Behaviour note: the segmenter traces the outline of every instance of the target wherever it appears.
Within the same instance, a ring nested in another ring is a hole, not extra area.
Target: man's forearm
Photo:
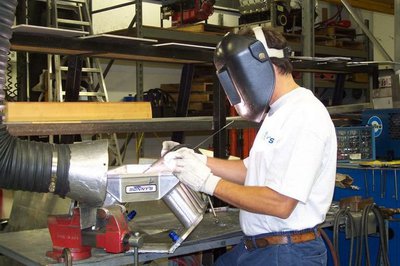
[[[228,180],[237,184],[244,184],[244,182],[246,175],[247,170],[242,160],[228,160],[216,158],[209,157],[207,160],[207,165],[211,170],[213,174],[222,178],[226,180]]]
[[[283,195],[267,187],[246,186],[240,185],[224,180],[220,180],[214,192],[214,196],[236,207],[252,212],[274,216],[284,219],[288,218],[296,206],[298,201],[292,198]]]

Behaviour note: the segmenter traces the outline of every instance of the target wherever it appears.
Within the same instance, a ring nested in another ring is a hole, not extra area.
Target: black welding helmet
[[[214,55],[214,62],[219,80],[229,100],[231,105],[233,105],[240,116],[248,120],[258,122],[264,119],[266,113],[275,87],[275,72],[270,57],[276,57],[283,58],[284,54],[282,50],[268,48],[263,31],[260,27],[253,28],[256,38],[249,36],[230,33],[224,36],[217,46]]]

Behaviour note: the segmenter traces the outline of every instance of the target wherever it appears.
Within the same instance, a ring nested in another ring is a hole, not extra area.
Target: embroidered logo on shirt
[[[268,135],[269,132],[267,130],[264,134],[264,140],[265,140],[270,144],[272,144],[275,140],[275,138]]]

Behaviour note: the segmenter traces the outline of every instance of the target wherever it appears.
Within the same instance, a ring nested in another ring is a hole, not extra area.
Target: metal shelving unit
[[[201,44],[213,46],[220,40],[221,36],[206,34],[186,32],[142,26],[142,37],[130,36],[130,31],[124,31],[126,35],[101,34],[88,37],[79,37],[77,33],[73,31],[26,25],[17,25],[13,31],[13,37],[11,41],[13,50],[30,52],[93,56],[114,59],[133,60],[159,62],[183,64],[190,64],[212,62],[213,54],[212,49],[189,46],[157,46],[157,44],[169,41],[173,38],[179,41],[191,42],[201,40]],[[214,99],[216,111],[214,119],[210,117],[206,119],[196,118],[156,119],[149,121],[134,121],[112,122],[94,121],[90,123],[34,124],[8,124],[11,133],[17,135],[59,134],[96,133],[127,132],[154,130],[160,131],[217,130],[225,125],[226,121],[220,116],[225,116],[223,110],[216,108],[224,105],[223,92],[219,104],[215,101],[219,98]],[[371,72],[371,66],[347,67],[345,63],[320,64],[322,62],[305,61],[303,62],[294,62],[294,68],[303,71],[328,71],[340,73],[363,72]],[[355,110],[366,105],[353,105],[349,107],[337,107],[329,108],[332,113],[340,112],[344,110]],[[336,54],[343,49],[338,48],[317,46],[318,52]],[[236,123],[230,127],[251,127],[256,125],[241,120],[240,124]],[[136,29],[131,29],[131,33],[136,33]],[[216,93],[221,92],[217,85]],[[361,51],[359,56],[365,56]]]
[[[203,117],[185,117],[163,118],[154,118],[147,120],[104,121],[83,121],[78,123],[74,122],[65,122],[61,123],[57,122],[33,123],[28,122],[24,123],[18,122],[5,122],[10,133],[16,136],[31,136],[55,134],[82,134],[105,133],[109,133],[154,132],[192,131],[210,131],[214,129],[213,122],[213,117],[209,116],[205,116]],[[258,124],[246,121],[239,117],[229,117],[226,119],[227,123],[234,121],[234,122],[226,128],[239,128],[257,127]]]
[[[105,34],[95,35],[90,38],[86,37],[79,37],[75,31],[28,25],[16,25],[13,30],[13,36],[11,40],[11,49],[17,51],[25,51],[37,53],[75,55],[95,56],[101,58],[108,58],[126,60],[136,60],[156,62],[175,63],[196,63],[211,62],[213,52],[207,49],[190,49],[184,46],[180,47],[154,46],[156,40],[144,37],[142,38]]]
[[[135,16],[136,22],[132,22],[130,26],[136,24],[137,27],[105,34],[95,35],[83,38],[79,37],[73,31],[25,25],[19,25],[14,28],[13,35],[11,42],[13,50],[40,53],[92,56],[103,58],[126,60],[172,63],[187,65],[213,62],[213,48],[223,36],[217,35],[178,31],[170,29],[143,26],[139,17]],[[205,120],[194,118],[153,119],[149,121],[125,121],[121,122],[101,121],[94,121],[89,123],[35,124],[8,124],[11,133],[17,135],[33,135],[55,133],[71,134],[80,133],[97,133],[126,132],[153,130],[162,131],[217,130],[225,125],[230,118],[225,119],[226,114],[223,109],[225,101],[223,92],[216,83],[214,90],[216,96],[214,100],[214,117],[209,117]],[[333,63],[321,64],[321,62],[294,62],[294,68],[309,72],[326,71],[341,73],[362,72],[373,73],[373,66],[363,66],[349,67],[344,63]],[[316,53],[329,56],[337,55],[352,56],[359,58],[368,58],[368,51],[360,50],[350,51],[340,48],[315,45],[311,42]],[[358,111],[369,106],[369,103],[346,106],[336,106],[328,108],[331,114],[352,111]],[[303,49],[305,45],[297,43],[290,43],[291,48],[295,51],[304,53]],[[230,127],[252,127],[257,126],[243,121],[239,123],[235,123]],[[172,41],[190,45],[171,46],[167,45],[159,46],[160,43],[166,43]],[[215,137],[220,141],[227,132],[223,131]],[[304,1],[304,9],[309,5],[313,6],[314,1]],[[305,28],[313,26],[305,20],[303,24]],[[202,48],[189,46],[193,43],[205,46]],[[313,36],[304,35],[304,41]],[[314,56],[310,51],[306,51],[307,55]]]

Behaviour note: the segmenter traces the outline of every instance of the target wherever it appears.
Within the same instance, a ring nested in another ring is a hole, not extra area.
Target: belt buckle
[[[244,246],[247,251],[250,251],[249,248],[246,243],[247,241],[248,240],[244,240]]]
[[[245,238],[244,242],[244,246],[247,251],[251,251],[253,249],[246,244],[248,241],[252,241],[248,239],[246,240]]]

